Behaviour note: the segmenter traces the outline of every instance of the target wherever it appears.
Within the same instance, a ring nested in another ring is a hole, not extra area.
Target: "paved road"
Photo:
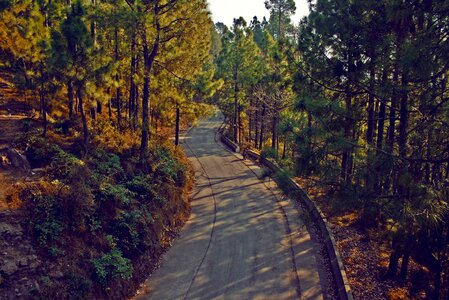
[[[136,299],[317,299],[322,299],[323,297],[313,244],[300,219],[297,210],[277,193],[274,188],[267,189],[267,184],[257,178],[256,174],[261,172],[258,167],[228,151],[216,140],[216,131],[222,122],[221,117],[215,117],[201,123],[188,134],[183,144],[195,169],[196,187],[193,193],[192,208],[192,215],[173,246],[165,255],[160,267],[144,285]]]

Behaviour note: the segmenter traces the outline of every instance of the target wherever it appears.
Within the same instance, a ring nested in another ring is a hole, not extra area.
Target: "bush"
[[[166,149],[156,149],[154,152],[154,172],[158,175],[163,176],[173,182],[178,186],[183,186],[185,183],[185,179],[186,167],[178,160],[174,157],[173,153],[171,153]]]
[[[151,178],[147,175],[148,176],[136,176],[130,181],[129,181],[125,184],[126,188],[135,193],[141,196],[142,199],[149,198],[153,198],[155,194],[154,184],[152,184],[152,182]]]
[[[77,174],[79,169],[85,166],[84,162],[75,156],[60,149],[59,150],[54,157],[51,164],[53,176],[61,180],[67,179],[69,177],[73,174]]]
[[[111,200],[124,205],[127,205],[131,203],[135,196],[135,193],[131,192],[130,190],[126,188],[126,186],[122,184],[118,184],[114,185],[112,184],[106,183],[101,186],[100,187],[100,193],[99,198],[104,201],[107,200]]]
[[[53,186],[49,185],[47,186],[39,186],[35,188],[31,188],[25,191],[25,197],[29,199],[29,203],[28,204],[30,207],[29,211],[30,215],[27,221],[32,233],[33,238],[37,241],[39,245],[50,249],[54,242],[59,239],[60,236],[65,227],[58,215],[60,215],[60,204],[54,193]]]
[[[25,154],[28,160],[33,168],[37,168],[47,166],[51,162],[53,158],[61,149],[55,143],[50,143],[46,140],[42,138],[37,138],[30,141],[28,146],[26,147]]]
[[[115,279],[119,278],[124,279],[128,279],[132,278],[133,268],[130,260],[122,256],[121,251],[117,249],[113,249],[108,253],[104,253],[100,258],[92,260],[92,264],[95,272],[95,274],[101,285],[105,286],[109,283],[111,279]]]
[[[121,165],[120,157],[115,154],[108,153],[103,150],[99,149],[92,153],[92,156],[96,159],[92,161],[94,169],[99,173],[103,175],[110,176],[114,176],[120,173],[123,173],[123,169]]]
[[[264,147],[261,152],[260,157],[266,159],[271,158],[275,159],[276,157],[276,150],[270,147]]]
[[[136,209],[129,211],[122,211],[116,221],[112,229],[118,245],[125,253],[130,255],[143,252],[145,249],[145,245],[149,237],[151,239],[150,226],[153,221],[152,215],[143,207],[140,209]]]
[[[283,190],[284,193],[288,194],[292,192],[292,189],[290,176],[286,171],[280,170],[282,171],[278,171],[275,175],[275,178],[277,182],[279,187]]]

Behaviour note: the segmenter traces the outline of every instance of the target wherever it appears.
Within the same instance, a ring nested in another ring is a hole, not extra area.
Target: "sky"
[[[255,15],[256,15],[260,21],[265,16],[269,19],[269,11],[265,7],[264,0],[208,0],[209,4],[209,8],[212,13],[212,16],[214,23],[218,22],[222,22],[229,26],[233,24],[233,19],[242,16],[249,23]],[[308,9],[307,0],[295,0],[297,9],[295,15],[291,18],[296,25],[302,17],[308,14]]]

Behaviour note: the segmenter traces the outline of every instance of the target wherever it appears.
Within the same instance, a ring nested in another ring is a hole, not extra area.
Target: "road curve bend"
[[[199,123],[198,127],[191,130],[184,139],[184,147],[195,169],[196,185],[192,197],[192,214],[172,248],[163,257],[161,265],[140,289],[135,299],[300,299],[323,299],[320,277],[321,273],[317,265],[314,246],[297,210],[276,191],[256,176],[260,170],[257,166],[249,164],[224,148],[217,140],[217,130],[222,122],[222,115]]]

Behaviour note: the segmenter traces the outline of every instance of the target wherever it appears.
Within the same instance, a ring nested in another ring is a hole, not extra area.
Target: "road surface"
[[[216,132],[222,121],[222,117],[218,116],[202,122],[188,133],[184,141],[184,147],[195,169],[196,185],[192,197],[192,214],[172,248],[164,255],[161,265],[143,286],[136,299],[322,299],[323,295],[313,245],[296,209],[284,199],[269,182],[258,179],[256,175],[262,173],[258,167],[230,152],[218,141]]]

